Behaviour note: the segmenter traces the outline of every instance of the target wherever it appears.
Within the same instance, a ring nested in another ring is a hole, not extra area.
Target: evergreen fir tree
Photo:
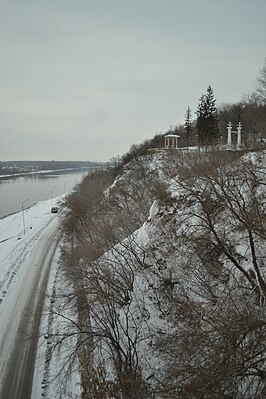
[[[206,147],[210,145],[214,145],[217,141],[219,133],[218,122],[219,124],[219,114],[215,104],[216,100],[214,97],[213,90],[209,84],[206,94],[201,96],[196,113],[197,115],[197,119],[196,126],[198,134],[198,145]]]
[[[192,128],[192,115],[190,107],[188,106],[185,116],[185,125],[184,123],[186,138],[186,143],[188,149],[189,140],[190,136],[191,136]]]

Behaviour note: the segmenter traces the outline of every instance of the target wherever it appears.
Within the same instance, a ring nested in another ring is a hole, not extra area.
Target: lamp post
[[[25,204],[28,200],[29,202],[29,199],[27,199],[23,201],[22,204],[22,212],[23,220],[23,224],[24,236],[26,232],[25,226],[25,222],[24,209],[24,202]]]
[[[53,189],[54,189],[57,187],[55,186],[51,188],[51,207],[53,207],[53,202],[52,195]]]

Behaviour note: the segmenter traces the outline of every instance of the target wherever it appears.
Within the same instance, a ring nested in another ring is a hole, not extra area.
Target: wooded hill
[[[129,399],[160,398],[249,399],[266,398],[266,324],[265,320],[266,270],[265,174],[266,170],[265,149],[255,152],[229,152],[185,153],[166,151],[159,154],[140,156],[118,170],[98,171],[87,177],[66,200],[63,224],[65,243],[62,249],[61,262],[67,292],[54,316],[61,326],[55,338],[55,351],[59,343],[67,348],[62,371],[73,370],[75,365],[81,376],[82,398]]]

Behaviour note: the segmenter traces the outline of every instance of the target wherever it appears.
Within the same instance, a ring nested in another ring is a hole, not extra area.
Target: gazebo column
[[[241,146],[241,134],[242,126],[240,121],[237,127],[237,147],[240,148]]]

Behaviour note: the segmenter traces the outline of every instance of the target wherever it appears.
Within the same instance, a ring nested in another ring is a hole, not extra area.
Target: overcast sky
[[[0,160],[106,160],[127,152],[133,143],[138,143],[184,121],[184,115],[188,106],[195,112],[200,97],[211,83],[218,103],[239,101],[244,93],[252,90],[266,55],[265,39],[266,35],[266,0],[51,0],[0,0]]]

